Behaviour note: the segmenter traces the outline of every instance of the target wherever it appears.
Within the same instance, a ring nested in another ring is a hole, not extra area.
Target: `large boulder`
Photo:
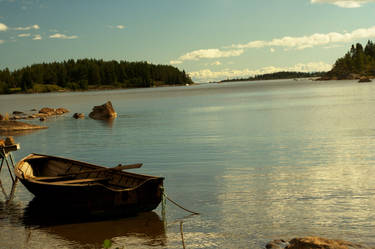
[[[340,240],[335,240],[318,237],[304,237],[302,238],[295,238],[287,242],[280,240],[276,240],[272,241],[266,245],[266,249],[371,249],[368,247],[364,246],[346,241]]]
[[[116,116],[117,118],[117,114],[114,110],[111,102],[109,101],[104,104],[99,106],[94,106],[92,111],[89,115],[90,118],[98,120],[103,120],[114,119]]]

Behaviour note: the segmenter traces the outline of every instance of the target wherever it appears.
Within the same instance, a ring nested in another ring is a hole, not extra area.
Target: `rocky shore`
[[[354,73],[347,75],[344,77],[345,76],[340,77],[328,75],[321,77],[316,79],[316,81],[320,81],[337,80],[358,80],[359,83],[370,82],[372,82],[373,77],[357,74],[352,74]]]
[[[45,129],[49,127],[45,126],[41,126],[30,124],[23,122],[11,120],[10,121],[6,121],[2,120],[4,121],[0,121],[0,132],[4,132],[19,131],[36,130],[41,129]]]
[[[48,107],[45,107],[39,110],[33,109],[27,112],[17,111],[13,111],[11,115],[6,113],[4,116],[0,114],[0,132],[25,131],[30,130],[45,129],[49,127],[44,126],[40,126],[23,122],[17,120],[26,120],[39,119],[40,121],[44,121],[51,117],[58,116],[69,113],[69,110],[61,107],[56,109]],[[89,115],[90,118],[98,120],[112,120],[118,116],[114,109],[111,102],[109,101],[102,105],[94,106],[92,111]],[[78,119],[82,119],[86,116],[82,113],[75,113],[72,118]]]
[[[44,107],[38,111],[35,109],[30,110],[29,112],[15,111],[10,115],[5,114],[7,115],[4,116],[0,115],[0,120],[5,120],[3,119],[12,120],[23,120],[21,119],[27,120],[34,119],[38,118],[42,120],[52,116],[57,116],[62,115],[69,112],[70,111],[65,108],[60,107],[56,109],[48,107]]]
[[[373,248],[358,244],[342,240],[338,240],[330,239],[319,237],[304,237],[302,238],[295,238],[289,241],[281,240],[274,240],[268,243],[265,248],[268,249],[375,249]]]

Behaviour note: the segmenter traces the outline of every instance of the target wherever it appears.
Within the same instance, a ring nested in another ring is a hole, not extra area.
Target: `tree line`
[[[185,71],[181,71],[175,67],[168,65],[157,65],[146,62],[108,61],[93,59],[83,59],[75,60],[71,59],[66,61],[49,63],[34,64],[17,70],[11,71],[7,68],[0,70],[0,93],[25,92],[38,92],[64,90],[86,90],[90,88],[101,88],[108,87],[125,88],[148,87],[163,85],[174,85],[189,84],[193,83],[190,77]]]
[[[242,81],[252,81],[263,80],[284,79],[305,78],[317,77],[321,77],[326,73],[324,72],[299,72],[281,71],[283,72],[278,72],[265,74],[257,75],[245,78],[230,79],[219,81],[221,82]]]
[[[361,43],[353,44],[348,52],[341,58],[337,59],[331,71],[327,72],[327,77],[331,78],[344,79],[348,79],[355,78],[355,75],[362,76],[375,77],[375,45],[372,41],[368,41],[364,48]]]

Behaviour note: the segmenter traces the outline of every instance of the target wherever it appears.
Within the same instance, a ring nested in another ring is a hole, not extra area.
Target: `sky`
[[[365,45],[368,40],[375,40],[375,0],[106,0],[0,0],[0,69],[8,68],[14,70],[36,63],[59,61],[70,59],[91,58],[108,60],[145,61],[156,64],[169,64],[187,72],[195,82],[205,82],[231,78],[238,78],[280,71],[301,71],[306,72],[330,70],[335,61],[349,50],[351,45],[358,42]]]

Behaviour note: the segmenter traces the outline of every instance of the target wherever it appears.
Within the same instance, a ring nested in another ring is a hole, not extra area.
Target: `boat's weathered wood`
[[[141,163],[137,163],[139,164],[121,165],[111,168],[102,168],[98,169],[88,170],[77,172],[68,173],[64,174],[60,174],[59,176],[72,176],[76,175],[92,173],[96,173],[108,171],[120,171],[125,169],[129,169],[140,168],[143,164]]]
[[[53,176],[47,177],[43,176],[41,177],[31,177],[32,180],[42,181],[57,180],[61,179],[65,179],[68,177],[66,176]]]
[[[87,178],[83,179],[78,179],[62,181],[53,182],[53,184],[77,184],[82,183],[97,182],[109,180],[109,178]]]

